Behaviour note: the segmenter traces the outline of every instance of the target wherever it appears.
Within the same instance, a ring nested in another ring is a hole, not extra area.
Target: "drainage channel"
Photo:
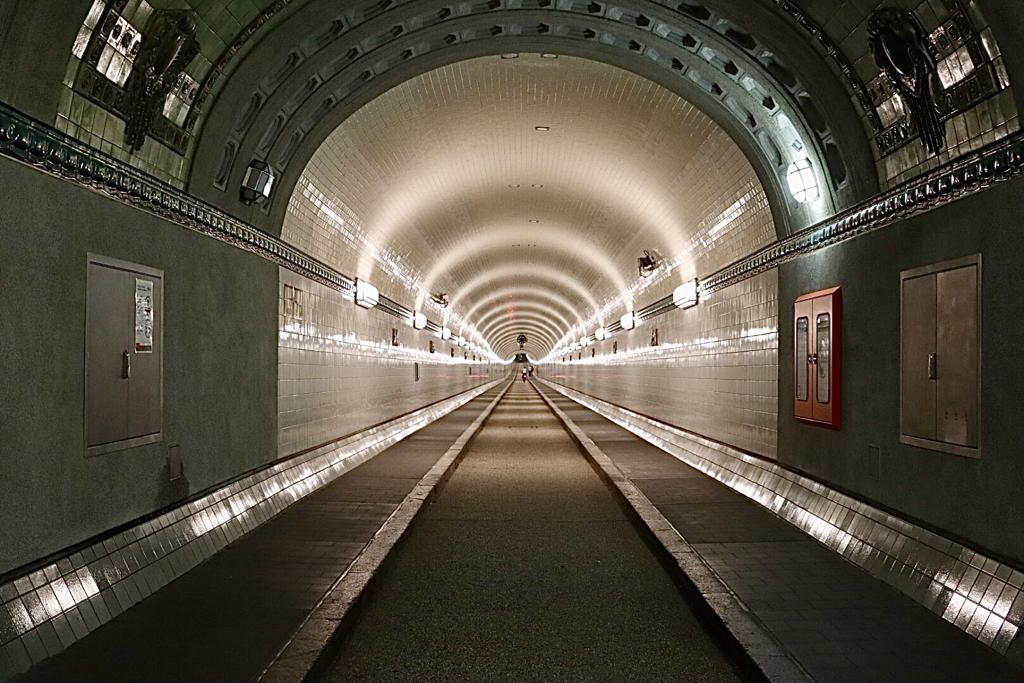
[[[314,676],[323,681],[388,681],[667,680],[716,681],[757,680],[756,669],[705,610],[702,602],[673,574],[623,502],[583,456],[555,416],[530,385],[517,382],[497,406],[446,483],[416,517],[341,629]]]

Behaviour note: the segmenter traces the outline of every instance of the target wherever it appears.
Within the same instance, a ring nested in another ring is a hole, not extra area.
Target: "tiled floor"
[[[74,682],[241,681],[253,680],[299,625],[304,617],[422,477],[499,391],[494,388],[373,458],[317,492],[300,501],[168,586],[64,651],[30,670],[21,680]]]
[[[900,681],[1024,681],[1024,672],[1014,670],[1004,658],[881,581],[879,581],[760,506],[586,408],[553,392],[546,393],[599,447],[636,484],[814,678],[820,681]]]

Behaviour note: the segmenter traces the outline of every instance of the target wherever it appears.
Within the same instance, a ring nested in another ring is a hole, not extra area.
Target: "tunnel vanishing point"
[[[0,0],[0,682],[601,681],[1024,682],[1024,406],[1024,304],[1014,289],[1024,273],[1024,131],[1024,3],[997,0]]]

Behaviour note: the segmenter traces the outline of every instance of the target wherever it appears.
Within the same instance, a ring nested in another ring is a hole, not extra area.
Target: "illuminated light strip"
[[[1024,621],[1024,610],[1012,611],[1024,593],[1024,572],[828,487],[767,460],[756,457],[544,379],[537,378],[547,386],[608,419],[664,451],[772,511],[878,579],[884,581],[950,623],[1004,656]]]
[[[302,455],[270,466],[170,511],[68,555],[30,573],[13,578],[0,587],[0,615],[14,625],[15,632],[1,642],[0,647],[23,637],[38,637],[34,630],[57,618],[80,619],[75,608],[88,600],[101,625],[117,616],[108,610],[107,604],[118,605],[123,612],[313,491],[320,489],[354,467],[503,382],[504,378],[486,383],[438,403]],[[144,571],[145,581],[123,582]],[[85,633],[91,629],[83,622]]]
[[[405,265],[398,254],[386,248],[378,247],[365,231],[349,222],[335,209],[335,205],[327,196],[305,173],[300,179],[297,186],[302,188],[301,196],[315,207],[332,227],[338,231],[354,246],[362,245],[362,251],[369,254],[387,273],[400,282],[410,291],[416,294],[416,305],[421,311],[423,306],[432,307],[436,313],[442,316],[442,325],[459,327],[460,331],[466,330],[481,346],[481,353],[489,354],[492,360],[500,361],[482,334],[473,326],[451,311],[433,301],[418,272]],[[290,200],[289,211],[293,210],[299,200],[299,193],[295,192]]]

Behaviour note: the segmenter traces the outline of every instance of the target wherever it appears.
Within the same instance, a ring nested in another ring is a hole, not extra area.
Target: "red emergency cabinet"
[[[794,313],[794,415],[799,420],[836,429],[840,428],[841,380],[841,288],[834,287],[802,295],[795,300]]]

